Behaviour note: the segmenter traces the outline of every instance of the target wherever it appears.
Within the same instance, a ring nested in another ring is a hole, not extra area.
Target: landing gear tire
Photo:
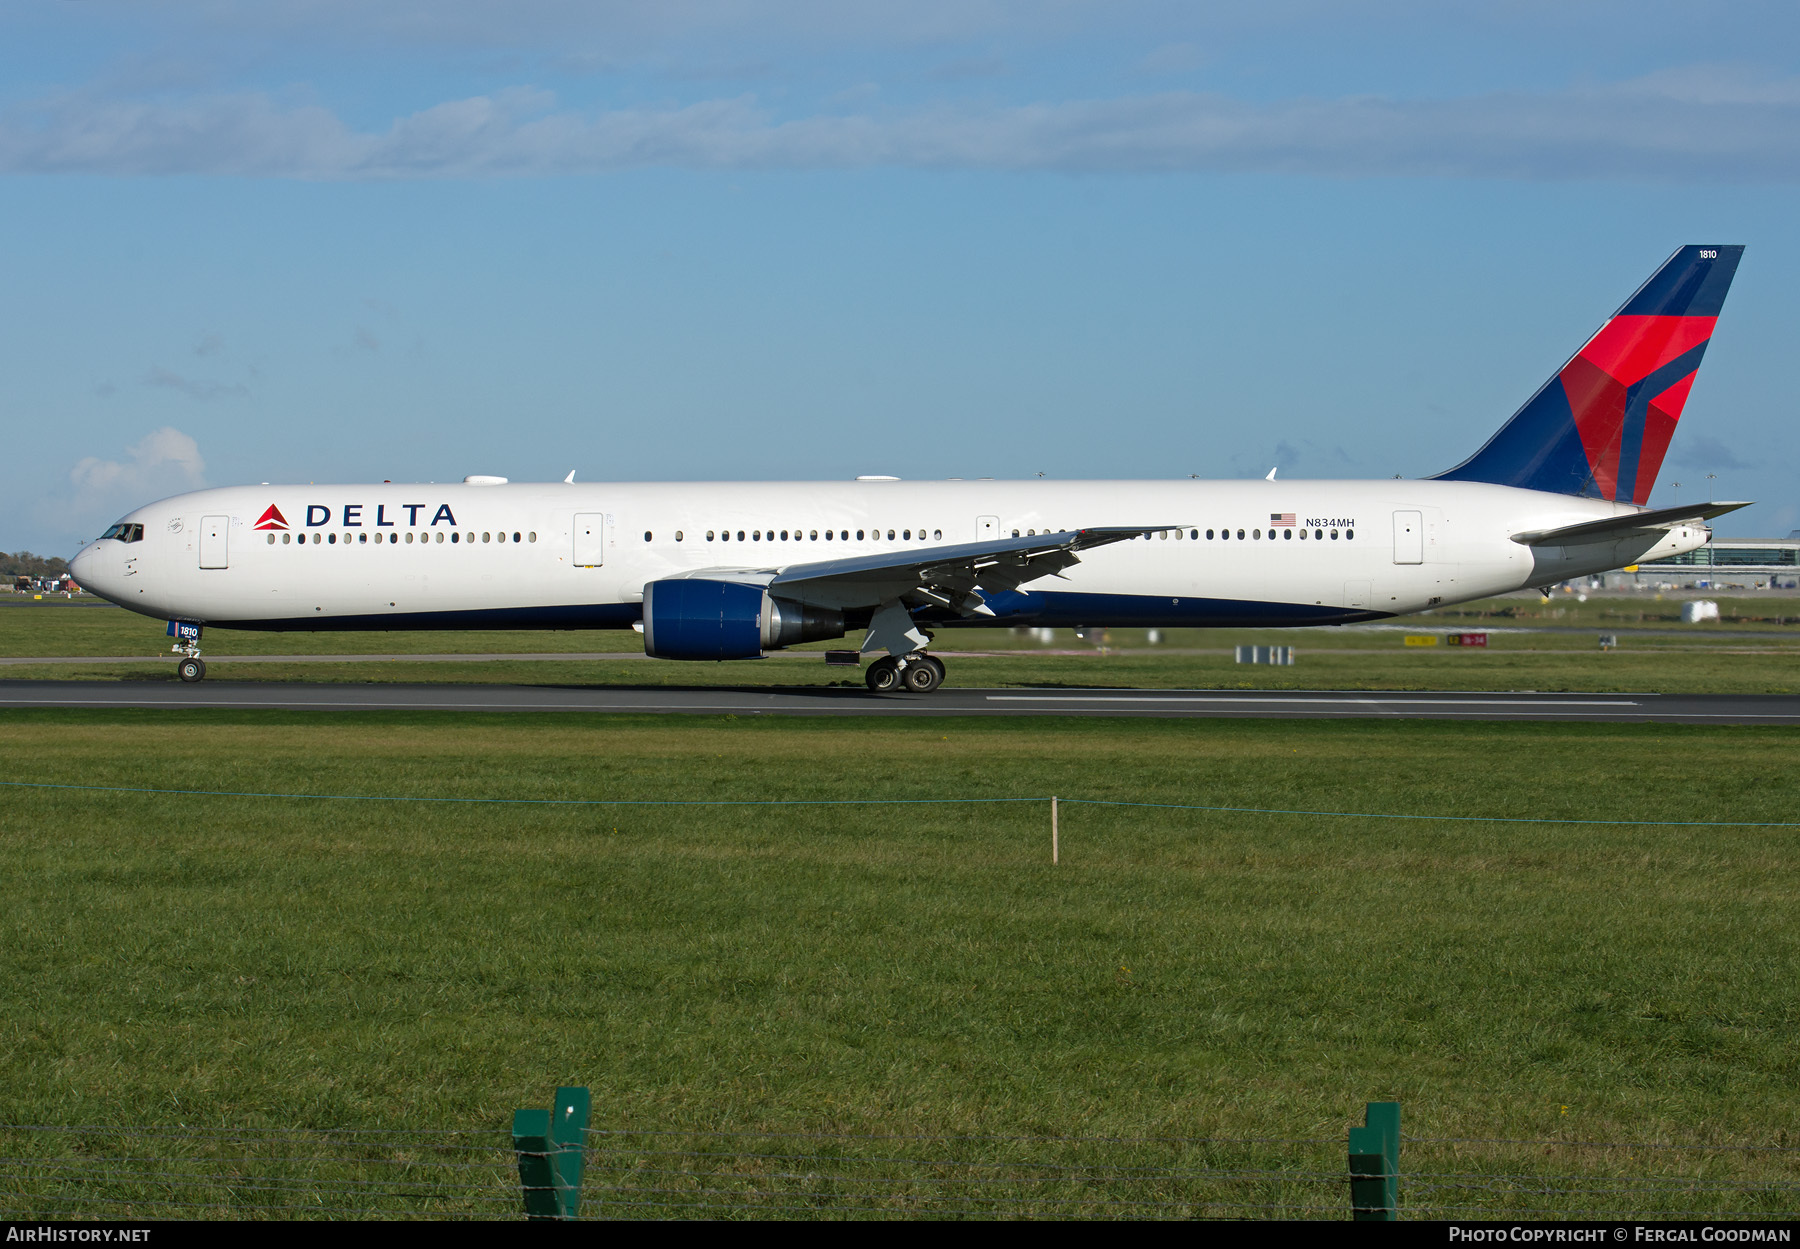
[[[870,664],[865,673],[865,682],[870,692],[881,693],[892,692],[901,686],[901,674],[898,660],[891,656],[886,656]]]
[[[921,655],[908,664],[902,674],[907,691],[917,694],[931,693],[941,685],[943,677],[942,664],[934,658]]]
[[[201,681],[205,674],[205,666],[203,661],[196,657],[191,657],[181,660],[178,664],[177,672],[182,682],[193,683]]]

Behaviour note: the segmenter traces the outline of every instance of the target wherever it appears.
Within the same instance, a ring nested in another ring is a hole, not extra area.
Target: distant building
[[[1698,549],[1677,556],[1638,565],[1635,570],[1610,573],[1600,579],[1606,588],[1654,588],[1664,586],[1679,588],[1800,588],[1800,530],[1783,539],[1718,539]]]

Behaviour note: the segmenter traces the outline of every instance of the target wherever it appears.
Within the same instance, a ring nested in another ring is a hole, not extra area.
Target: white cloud
[[[1674,464],[1681,467],[1704,469],[1747,470],[1756,466],[1744,461],[1725,443],[1717,437],[1695,434],[1676,439],[1674,453],[1671,458]]]
[[[249,390],[240,383],[226,383],[208,379],[186,377],[156,365],[145,375],[144,384],[154,387],[175,390],[197,400],[206,401],[222,397],[242,398],[248,396]],[[206,354],[202,349],[207,345],[204,341],[201,348],[196,348],[196,354]]]
[[[588,44],[630,50],[705,37],[737,42],[756,37],[838,44],[918,45],[995,32],[1066,32],[1125,20],[1120,5],[1092,0],[915,0],[902,6],[877,0],[664,0],[651,4],[595,3],[591,0],[519,0],[501,7],[488,0],[409,0],[373,5],[352,0],[285,0],[282,4],[234,3],[230,0],[177,0],[142,14],[144,6],[117,2],[92,5],[110,20],[195,37],[229,37],[389,49],[422,48],[505,48]],[[1299,0],[1302,11],[1317,8],[1320,0]],[[1147,12],[1155,15],[1162,6],[1152,3]]]
[[[205,465],[194,438],[169,426],[151,432],[130,448],[122,460],[105,460],[92,456],[81,459],[70,471],[69,478],[74,494],[69,511],[80,516],[100,515],[111,516],[151,500],[204,486]]]
[[[754,97],[717,98],[674,107],[587,113],[559,108],[549,92],[525,88],[449,101],[397,119],[380,132],[356,131],[323,106],[282,107],[266,95],[211,96],[178,102],[143,102],[76,93],[0,112],[0,171],[18,173],[86,172],[119,176],[193,174],[332,180],[582,175],[645,167],[807,169],[873,166],[1007,170],[1275,172],[1334,177],[1385,176],[1660,182],[1786,182],[1800,178],[1800,80],[1755,80],[1728,68],[1703,66],[1600,87],[1419,100],[1368,96],[1252,103],[1215,94],[1179,92],[1025,105],[945,105],[898,116],[854,111],[781,118]]]

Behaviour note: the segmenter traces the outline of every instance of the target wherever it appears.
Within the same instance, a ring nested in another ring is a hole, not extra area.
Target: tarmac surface
[[[487,712],[599,712],[830,716],[1020,716],[1024,715],[1296,719],[1329,718],[1418,718],[1451,720],[1800,725],[1800,695],[1573,694],[1517,692],[1234,691],[945,687],[930,695],[875,695],[857,689],[806,687],[719,687],[296,683],[207,679],[201,683],[84,681],[0,681],[0,708],[380,710]]]

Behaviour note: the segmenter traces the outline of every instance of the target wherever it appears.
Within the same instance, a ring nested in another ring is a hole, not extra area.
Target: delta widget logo
[[[254,530],[279,530],[284,531],[291,528],[276,505],[270,505],[253,526]]]

